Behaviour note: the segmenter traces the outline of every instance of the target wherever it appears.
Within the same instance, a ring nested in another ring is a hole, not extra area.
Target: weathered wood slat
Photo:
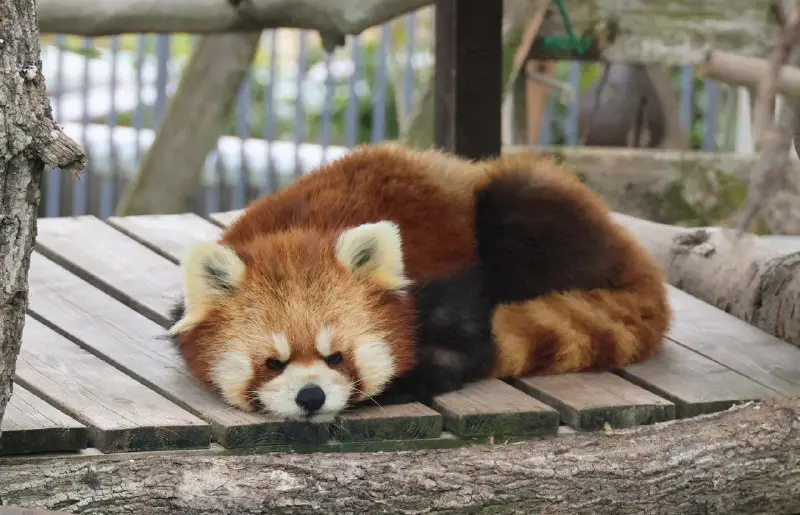
[[[167,327],[170,306],[173,299],[180,291],[181,278],[178,267],[170,261],[92,216],[41,219],[38,223],[36,249],[74,273],[163,326]]]
[[[13,393],[0,426],[0,455],[6,455],[51,452],[74,451],[86,448],[88,444],[88,432],[85,426],[33,394],[20,385],[15,384]]]
[[[30,297],[30,311],[37,317],[83,347],[210,424],[214,441],[226,447],[249,447],[301,443],[320,443],[327,440],[328,434],[324,427],[301,424],[286,424],[274,417],[249,413],[230,407],[215,393],[205,388],[188,373],[182,359],[170,343],[158,338],[165,332],[160,326],[94,287],[43,256],[33,253],[29,273]]]
[[[17,362],[16,381],[88,427],[90,444],[104,452],[117,452],[207,447],[210,442],[210,427],[204,422],[68,340],[34,319],[27,317],[23,338],[22,349]]]
[[[675,314],[675,320],[668,336],[676,342],[742,374],[763,385],[784,395],[800,395],[800,349],[769,334],[739,319],[676,288],[670,286],[669,291],[670,301]]]
[[[438,413],[420,404],[409,404],[387,407],[376,410],[366,406],[357,408],[343,416],[341,420],[331,427],[331,436],[342,441],[385,439],[433,438],[441,435],[442,419]],[[192,219],[188,221],[172,215],[165,215],[150,218],[145,231],[140,231],[140,235],[159,253],[167,252],[167,249],[177,249],[179,254],[198,241],[197,234],[210,235],[221,230],[209,221]],[[126,218],[117,218],[117,225],[130,226]],[[289,432],[281,431],[282,438],[293,439]],[[185,223],[190,224],[185,232],[179,228]],[[279,424],[278,428],[286,427]]]
[[[674,402],[676,406],[676,417],[683,418],[723,410],[738,402],[768,398],[778,395],[776,392],[723,365],[706,358],[695,352],[674,342],[666,340],[662,349],[654,356],[642,363],[631,365],[619,372],[621,376]]]
[[[420,403],[409,403],[382,407],[374,406],[361,407],[341,415],[336,425],[335,438],[340,441],[362,441],[399,439],[403,440],[436,438],[441,435],[443,424],[443,416],[437,412]]]
[[[473,383],[460,390],[437,396],[434,400],[432,407],[444,415],[444,428],[461,437],[556,434],[559,424],[559,413],[549,406],[498,379],[489,379]]]
[[[611,373],[580,373],[520,378],[512,381],[513,385],[558,410],[563,422],[577,429],[584,430],[600,430],[606,422],[613,428],[621,428],[670,420],[675,417],[675,404],[660,397]]]
[[[192,244],[204,241],[215,241],[221,233],[221,229],[193,213],[167,215],[146,215],[122,217],[111,217],[107,220],[108,224],[116,228],[135,240],[174,262],[179,263]]]

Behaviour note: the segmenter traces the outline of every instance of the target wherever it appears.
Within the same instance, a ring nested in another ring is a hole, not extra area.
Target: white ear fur
[[[405,277],[401,235],[397,225],[388,221],[381,221],[376,223],[363,224],[342,233],[338,239],[335,250],[337,259],[349,270],[355,274],[369,279],[388,289],[399,289],[407,285],[411,282]]]
[[[175,334],[190,328],[201,320],[213,296],[229,292],[239,287],[244,274],[245,266],[241,259],[231,248],[215,242],[203,242],[192,247],[181,264],[184,284],[185,312],[184,317],[169,329],[169,334]]]

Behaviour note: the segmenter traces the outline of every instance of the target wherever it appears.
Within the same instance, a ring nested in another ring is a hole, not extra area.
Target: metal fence
[[[416,102],[425,77],[433,73],[434,55],[433,25],[429,12],[421,11],[347,39],[346,46],[329,55],[322,50],[316,33],[285,29],[263,32],[257,58],[240,89],[234,112],[216,148],[207,158],[193,208],[199,214],[239,208],[254,198],[345,152],[355,144],[397,138]],[[132,180],[153,138],[197,38],[181,35],[132,35],[90,40],[51,34],[42,36],[42,62],[55,117],[68,133],[86,148],[91,162],[81,181],[74,181],[59,170],[46,170],[41,216],[62,216],[91,214],[105,219],[112,214],[124,187]],[[690,68],[674,71],[683,125],[694,132],[694,147],[709,151],[732,147],[730,134],[736,120],[728,119],[724,132],[719,130],[720,84],[695,79]],[[563,103],[553,92],[543,120],[540,143],[576,145],[578,141],[578,100]],[[582,64],[564,62],[563,79],[577,89],[581,81]]]

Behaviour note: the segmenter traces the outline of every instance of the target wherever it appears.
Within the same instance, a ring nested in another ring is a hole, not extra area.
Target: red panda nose
[[[324,391],[319,386],[311,384],[304,387],[299,391],[296,397],[296,404],[305,411],[307,415],[311,415],[322,407],[326,399]]]

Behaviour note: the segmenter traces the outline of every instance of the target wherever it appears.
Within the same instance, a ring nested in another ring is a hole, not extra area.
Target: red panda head
[[[258,406],[287,419],[319,422],[330,421],[349,404],[369,398],[381,392],[391,380],[414,365],[414,333],[412,304],[403,289],[410,283],[405,276],[400,234],[396,225],[385,220],[329,234],[302,228],[260,236],[235,250],[223,243],[202,243],[191,249],[183,263],[185,305],[183,316],[170,330],[194,375],[216,388],[228,403],[249,411]]]

